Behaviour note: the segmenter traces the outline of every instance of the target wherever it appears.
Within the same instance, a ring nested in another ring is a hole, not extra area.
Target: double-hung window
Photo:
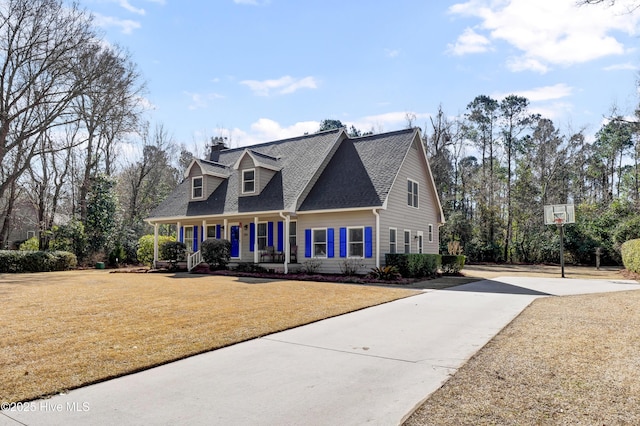
[[[389,231],[389,253],[393,254],[397,252],[397,229],[395,228],[390,228]]]
[[[411,253],[411,231],[409,230],[404,230],[404,253]]]
[[[242,194],[252,193],[256,192],[255,191],[255,178],[256,176],[255,169],[246,169],[248,170],[243,170],[242,175]]]
[[[327,257],[327,229],[313,229],[313,257]]]
[[[289,241],[290,247],[298,246],[297,245],[297,222],[292,220],[289,224]]]
[[[418,231],[417,234],[417,252],[419,253],[423,253],[423,233],[422,231]]]
[[[418,182],[408,179],[408,183],[407,187],[408,191],[408,205],[417,208],[419,207],[418,200]]]
[[[194,235],[194,230],[193,226],[187,226],[185,227],[184,228],[184,244],[186,245],[187,251],[192,251],[193,249],[195,236]]]
[[[258,250],[263,250],[266,248],[267,244],[267,223],[262,222],[264,223],[258,223],[257,230],[257,234]]]
[[[433,226],[434,225],[430,224],[428,226],[428,242],[431,243],[433,242]]]
[[[364,257],[364,227],[355,227],[353,228],[348,228],[348,257],[356,257],[360,258]]]
[[[203,198],[203,179],[200,175],[200,177],[193,177],[192,180],[192,198],[195,199]]]

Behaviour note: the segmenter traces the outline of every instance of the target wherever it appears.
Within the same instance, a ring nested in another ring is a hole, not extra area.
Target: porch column
[[[228,235],[228,219],[225,218],[223,221],[223,239],[228,240],[229,240]]]
[[[201,240],[202,242],[206,240],[208,231],[207,228],[207,222],[205,218],[204,220],[203,218],[202,223]]]
[[[376,230],[375,243],[375,251],[376,267],[380,269],[380,217],[379,213],[377,209],[373,209],[373,213],[375,217]],[[397,235],[396,237],[396,242],[397,240]]]
[[[181,239],[181,232],[182,224],[179,220],[177,223],[176,236],[176,240],[180,242],[184,242],[184,235],[182,235],[183,238]]]
[[[290,215],[286,215],[285,217],[284,230],[283,235],[284,233],[284,247],[285,251],[284,262],[284,273],[288,275],[288,266],[290,262],[290,249],[291,251],[290,244]]]
[[[153,264],[154,270],[157,266],[159,251],[158,243],[159,231],[159,224],[155,222],[154,227],[154,247]]]
[[[254,253],[254,263],[259,263],[258,242],[258,217],[254,217],[254,235],[253,237],[254,241],[254,245],[253,249]]]

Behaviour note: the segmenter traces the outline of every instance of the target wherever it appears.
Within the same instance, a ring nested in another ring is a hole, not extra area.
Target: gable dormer
[[[188,167],[185,173],[185,178],[191,181],[190,187],[189,201],[199,201],[206,200],[218,187],[222,183],[231,175],[231,170],[227,167],[221,164],[209,161],[194,159]]]
[[[245,149],[236,162],[233,167],[239,174],[239,190],[238,192],[240,196],[250,196],[259,195],[276,173],[282,169],[279,158],[271,156],[248,149]]]

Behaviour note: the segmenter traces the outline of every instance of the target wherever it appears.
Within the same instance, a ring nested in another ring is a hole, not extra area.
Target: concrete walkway
[[[394,425],[399,423],[419,404],[537,297],[640,289],[640,285],[633,281],[609,281],[519,277],[487,280],[442,290],[433,291],[260,338],[117,379],[75,390],[67,394],[25,404],[21,411],[0,411],[0,425],[229,425]]]

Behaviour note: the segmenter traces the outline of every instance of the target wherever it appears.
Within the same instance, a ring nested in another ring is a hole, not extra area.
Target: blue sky
[[[376,2],[360,0],[212,0],[208,1],[170,0],[81,0],[81,6],[96,15],[95,23],[104,31],[107,41],[127,48],[147,83],[148,121],[162,124],[178,143],[203,146],[211,136],[227,136],[231,146],[242,146],[316,131],[322,118],[338,119],[363,130],[390,131],[405,127],[407,112],[416,115],[415,125],[424,127],[440,103],[448,116],[463,115],[467,104],[481,93],[499,99],[514,92],[531,100],[531,110],[552,119],[563,132],[585,128],[588,135],[595,133],[614,104],[624,114],[632,114],[638,100],[637,81],[640,56],[638,35],[640,12],[624,13],[629,0],[619,0],[615,9],[602,6],[576,6],[576,0],[488,0],[446,1],[404,0]]]

